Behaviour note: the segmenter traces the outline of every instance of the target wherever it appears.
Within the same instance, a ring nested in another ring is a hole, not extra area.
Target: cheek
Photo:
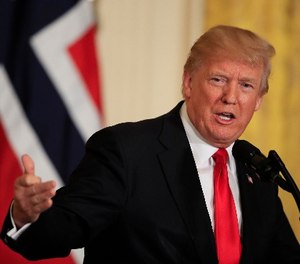
[[[190,99],[193,106],[193,107],[198,114],[200,114],[205,111],[209,104],[209,99],[203,92],[202,94],[198,93],[193,93],[195,94],[191,94],[191,98]]]
[[[262,99],[263,98],[253,94],[252,95],[246,94],[244,94],[240,96],[239,100],[240,104],[243,108],[244,111],[254,112],[258,110],[260,110],[259,109],[261,105]]]
[[[244,124],[248,124],[250,121],[252,117],[256,110],[256,103],[254,102],[248,103],[250,102],[242,104],[241,113],[240,113],[242,117],[243,122]]]
[[[197,89],[192,90],[190,95],[195,99],[193,100],[203,103],[208,103],[216,100],[218,97],[219,96],[217,92],[209,86],[207,85],[202,84],[197,86]]]

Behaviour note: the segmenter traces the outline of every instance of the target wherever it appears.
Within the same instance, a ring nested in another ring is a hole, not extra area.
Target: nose
[[[229,84],[224,87],[223,88],[223,92],[221,100],[224,104],[233,104],[233,105],[237,103],[237,91],[238,93],[237,85],[231,84]]]

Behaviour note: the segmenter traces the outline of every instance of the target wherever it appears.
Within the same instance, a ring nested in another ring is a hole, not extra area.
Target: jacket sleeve
[[[71,249],[84,247],[92,236],[96,235],[101,232],[116,220],[126,200],[126,175],[121,149],[110,129],[105,129],[98,132],[90,138],[86,145],[86,153],[78,166],[71,175],[70,182],[59,190],[53,200],[53,206],[42,214],[39,219],[28,228],[16,241],[7,236],[7,232],[12,226],[9,216],[7,216],[1,233],[2,239],[9,247],[18,252],[28,259],[33,260],[57,257],[63,257],[68,255]]]

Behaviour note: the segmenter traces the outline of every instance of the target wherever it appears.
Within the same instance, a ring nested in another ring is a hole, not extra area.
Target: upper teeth
[[[232,118],[232,114],[228,113],[222,113],[219,115],[221,119],[226,120],[230,120]]]
[[[224,120],[229,120],[232,119],[228,116],[225,116],[221,115],[220,118]]]

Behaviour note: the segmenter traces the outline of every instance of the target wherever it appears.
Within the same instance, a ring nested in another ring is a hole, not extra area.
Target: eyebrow
[[[259,80],[258,82],[255,78],[246,77],[242,77],[244,78],[240,78],[237,80],[245,82],[249,82],[255,85],[258,85],[259,84]],[[221,76],[219,77],[229,78],[228,75],[224,72],[217,71],[213,72],[210,72],[210,76]]]
[[[238,81],[249,82],[256,85],[260,82],[257,82],[257,80],[252,78],[240,78],[242,79],[238,79],[240,80]]]

